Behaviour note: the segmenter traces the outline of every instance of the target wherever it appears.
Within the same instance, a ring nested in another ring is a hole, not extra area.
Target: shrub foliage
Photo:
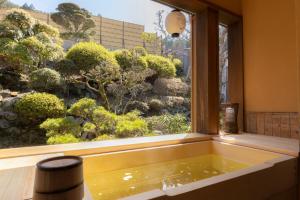
[[[67,53],[66,58],[73,61],[76,66],[81,70],[87,71],[97,66],[105,64],[110,65],[117,65],[117,63],[113,56],[113,54],[109,52],[106,48],[93,42],[82,42],[74,45]]]
[[[176,69],[174,63],[172,63],[170,59],[160,56],[154,55],[150,55],[150,54],[146,56],[147,64],[148,62],[148,67],[156,71],[159,77],[175,77],[176,75]]]
[[[45,93],[32,93],[34,94],[29,94],[25,96],[18,101],[17,102],[15,106],[15,109],[17,113],[26,119],[33,121],[39,121],[48,118],[59,117],[64,115],[65,113],[65,107],[63,101],[62,101],[54,95]]]
[[[47,68],[43,68],[32,72],[30,75],[30,83],[33,89],[35,89],[39,91],[47,91],[55,89],[60,87],[62,83],[62,80],[60,75],[57,71]]]

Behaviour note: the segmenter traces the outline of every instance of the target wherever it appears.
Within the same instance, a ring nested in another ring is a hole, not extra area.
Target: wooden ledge
[[[190,133],[188,134],[179,134],[159,136],[147,137],[143,137],[123,139],[113,140],[97,142],[88,142],[72,144],[53,145],[43,146],[39,146],[19,148],[5,149],[0,150],[0,159],[9,158],[13,158],[27,156],[31,156],[47,154],[51,154],[62,153],[65,155],[84,155],[106,153],[120,151],[131,150],[143,148],[158,147],[160,146],[171,145],[201,141],[209,140],[213,137],[211,135],[207,135],[195,133]]]
[[[223,136],[217,136],[213,137],[214,140],[223,142],[233,144],[249,147],[264,150],[287,155],[291,156],[298,157],[299,153],[299,141],[296,139],[282,138],[278,137],[261,135],[244,133],[245,134],[241,134],[235,135],[234,134]]]

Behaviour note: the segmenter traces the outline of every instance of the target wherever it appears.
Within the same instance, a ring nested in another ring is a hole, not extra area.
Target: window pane
[[[72,0],[65,3],[60,0],[10,0],[0,4],[0,144],[0,148],[98,141],[124,138],[183,133],[190,132],[190,57],[191,53],[190,42],[190,15],[184,13],[187,22],[185,31],[177,38],[172,38],[165,28],[165,18],[173,9],[149,0],[90,0],[84,1]]]

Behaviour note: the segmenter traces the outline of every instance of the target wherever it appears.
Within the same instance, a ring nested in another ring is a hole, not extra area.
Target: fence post
[[[100,33],[99,31],[100,37],[99,35],[100,43],[101,45],[102,43],[102,16],[100,16],[100,25],[99,29]]]
[[[122,48],[125,48],[125,23],[123,20],[123,28],[122,39],[123,37],[122,42]]]
[[[50,25],[50,13],[48,13],[47,16],[47,24]]]

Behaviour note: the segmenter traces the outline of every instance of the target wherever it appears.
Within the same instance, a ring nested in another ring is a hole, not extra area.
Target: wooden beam
[[[172,7],[182,10],[189,13],[198,13],[203,12],[206,8],[211,8],[218,11],[219,13],[219,19],[220,23],[227,25],[229,25],[241,19],[242,18],[241,16],[221,7],[206,0],[185,0],[187,1],[181,0],[152,0],[154,1]]]
[[[190,0],[186,1],[180,0],[152,0],[154,1],[163,4],[168,5],[168,6],[176,8],[181,9],[187,12],[195,13],[200,12],[206,9],[206,5],[202,3],[197,0]]]
[[[200,13],[196,13],[192,18],[192,53],[193,57],[192,68],[192,131],[195,132],[210,134],[218,134],[219,114],[219,49],[218,28],[219,24],[218,15],[218,11],[208,8],[206,10]]]
[[[229,63],[228,70],[228,87],[229,103],[239,103],[238,124],[240,131],[244,131],[244,78],[243,55],[243,29],[242,20],[239,21],[228,26],[228,59]]]

